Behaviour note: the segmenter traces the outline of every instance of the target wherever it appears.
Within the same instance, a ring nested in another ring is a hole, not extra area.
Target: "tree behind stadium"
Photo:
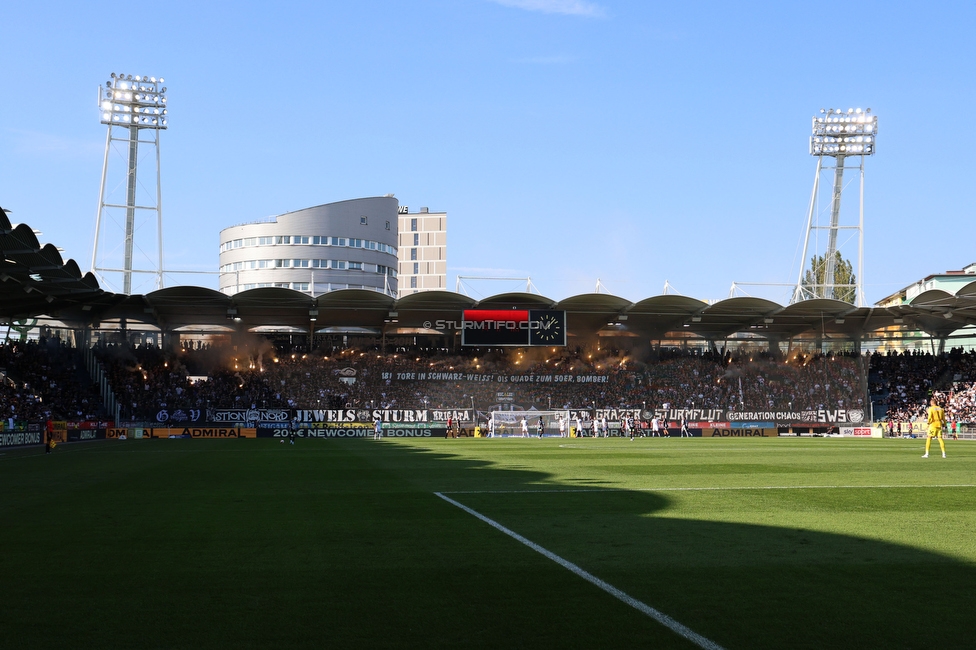
[[[851,262],[843,258],[840,251],[835,251],[835,265],[833,283],[834,299],[854,304],[856,297],[856,279]],[[806,271],[803,280],[803,285],[807,290],[807,295],[813,295],[819,298],[827,297],[828,287],[824,286],[827,282],[825,278],[827,265],[826,255],[821,256],[816,255],[812,258],[810,268]]]

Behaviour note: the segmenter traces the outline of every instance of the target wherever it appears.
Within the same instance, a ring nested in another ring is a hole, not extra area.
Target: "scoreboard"
[[[529,309],[525,310],[514,309],[512,310],[464,310],[462,324],[462,346],[485,347],[510,346],[518,347],[541,346],[566,346],[566,311]]]

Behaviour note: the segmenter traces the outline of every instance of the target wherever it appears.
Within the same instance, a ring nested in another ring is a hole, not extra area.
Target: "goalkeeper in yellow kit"
[[[942,451],[942,457],[946,459],[945,448],[943,438],[943,430],[945,422],[945,412],[943,408],[938,405],[936,400],[933,396],[927,411],[928,435],[926,441],[924,458],[928,458],[931,441],[933,437],[937,437]]]

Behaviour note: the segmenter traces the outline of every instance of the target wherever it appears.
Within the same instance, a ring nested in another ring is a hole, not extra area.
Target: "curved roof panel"
[[[792,304],[782,308],[776,315],[803,317],[815,317],[820,315],[831,316],[848,313],[858,309],[853,305],[843,301],[828,299],[811,299]]]
[[[552,307],[553,309],[577,312],[596,312],[606,314],[615,314],[628,308],[633,304],[628,300],[611,294],[601,293],[587,293],[569,297],[555,303]]]
[[[199,326],[226,328],[286,327],[306,331],[311,327],[326,331],[420,329],[436,319],[459,320],[465,308],[553,308],[566,311],[571,336],[610,335],[638,335],[652,340],[673,332],[717,339],[741,331],[772,338],[810,333],[835,333],[854,338],[901,321],[941,337],[968,324],[976,324],[976,281],[964,285],[953,295],[943,291],[924,291],[909,304],[886,308],[857,308],[841,301],[817,299],[784,306],[764,299],[748,297],[733,298],[710,304],[681,295],[658,295],[633,303],[612,294],[585,293],[556,301],[536,294],[517,292],[490,296],[480,300],[448,291],[414,293],[397,300],[379,292],[354,289],[339,290],[315,297],[285,288],[256,288],[230,296],[202,287],[174,287],[140,295],[129,296],[104,292],[92,272],[83,274],[76,261],[64,259],[53,244],[41,245],[27,224],[11,225],[7,214],[0,209],[0,318],[15,319],[49,315],[77,327],[117,318],[146,322],[165,329]]]
[[[976,298],[976,280],[965,285],[957,290],[955,295],[958,297],[969,297]]]
[[[642,313],[651,314],[685,314],[689,315],[700,311],[707,307],[708,303],[682,295],[666,294],[647,298],[635,303],[627,310],[628,314]]]
[[[72,322],[76,319],[90,321],[92,308],[105,296],[92,274],[82,275],[77,264],[72,259],[65,263],[55,245],[47,244],[42,246],[31,228],[25,224],[11,225],[5,212],[0,208],[0,318],[23,318],[47,314]]]
[[[913,307],[923,307],[927,308],[938,307],[945,307],[952,304],[954,296],[942,290],[928,290],[920,294],[910,301],[909,305]]]
[[[477,302],[476,308],[483,308],[487,309],[500,307],[505,308],[542,309],[549,309],[555,304],[553,300],[541,295],[524,292],[512,292],[487,297]]]
[[[413,293],[397,300],[393,310],[398,316],[389,318],[388,326],[391,330],[406,329],[425,329],[438,320],[460,321],[464,310],[473,308],[476,303],[475,299],[460,293],[445,291],[429,291]]]
[[[611,294],[599,293],[588,293],[574,296],[561,300],[553,305],[551,309],[562,310],[566,312],[567,330],[571,335],[582,338],[588,338],[595,337],[600,330],[607,327],[609,323],[617,321],[619,315],[632,305],[630,301]]]
[[[345,308],[352,309],[391,310],[395,304],[395,299],[385,294],[375,291],[356,289],[341,289],[320,295],[315,299],[320,309],[336,309]]]
[[[705,308],[704,313],[711,315],[724,314],[766,314],[781,310],[782,306],[775,302],[760,298],[750,297],[733,297],[716,302]]]
[[[478,302],[469,296],[454,292],[437,290],[418,292],[399,298],[396,302],[395,306],[397,310],[430,310],[435,311],[451,309],[470,309]]]

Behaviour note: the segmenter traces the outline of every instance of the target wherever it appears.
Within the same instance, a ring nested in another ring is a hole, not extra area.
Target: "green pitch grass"
[[[725,648],[972,648],[976,634],[971,600],[976,582],[976,443],[948,441],[949,458],[921,459],[921,440],[768,439],[671,439],[421,440],[300,440],[293,446],[270,440],[154,440],[62,445],[48,457],[36,450],[4,451],[0,458],[0,647],[19,648],[636,647],[691,648],[691,643],[547,558],[433,494],[443,493],[573,563]]]

